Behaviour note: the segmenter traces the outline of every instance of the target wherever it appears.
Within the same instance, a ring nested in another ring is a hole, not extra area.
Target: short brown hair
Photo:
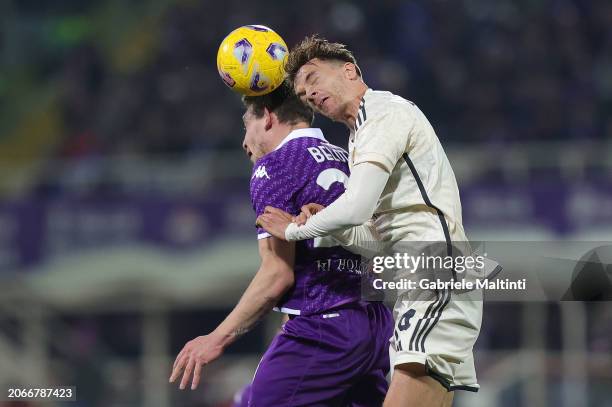
[[[263,96],[244,96],[242,99],[244,106],[248,109],[250,106],[255,117],[259,118],[263,116],[266,107],[271,112],[275,113],[281,123],[293,125],[304,122],[311,126],[314,119],[314,114],[311,108],[304,104],[295,94],[290,84],[285,80],[277,89]]]
[[[349,62],[355,64],[357,72],[361,77],[361,72],[351,51],[347,49],[345,45],[340,43],[333,43],[315,34],[304,39],[290,51],[285,68],[289,79],[292,83],[300,68],[309,61],[315,58],[323,60],[331,60]]]

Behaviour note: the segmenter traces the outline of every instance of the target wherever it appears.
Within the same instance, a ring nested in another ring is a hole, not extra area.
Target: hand
[[[325,208],[325,206],[318,204],[314,203],[310,203],[301,207],[301,213],[297,216],[293,218],[293,222],[300,226],[306,223],[308,219],[312,216],[316,214]]]
[[[184,370],[183,376],[179,387],[182,391],[186,387],[193,372],[193,378],[191,386],[192,390],[196,389],[199,383],[201,374],[202,366],[214,361],[222,355],[224,348],[219,338],[213,334],[200,336],[186,343],[174,362],[173,369],[169,382],[174,382],[179,376],[182,370]]]
[[[263,228],[272,235],[282,240],[286,240],[285,235],[285,231],[287,227],[293,220],[292,215],[280,209],[268,206],[264,209],[264,213],[257,218],[256,225]]]

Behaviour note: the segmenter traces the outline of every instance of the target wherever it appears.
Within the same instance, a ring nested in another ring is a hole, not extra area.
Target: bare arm
[[[170,382],[174,382],[184,369],[183,377],[180,384],[181,389],[185,388],[193,371],[192,390],[199,385],[202,366],[213,361],[222,355],[225,348],[251,329],[270,311],[286,291],[290,289],[294,283],[294,276],[293,272],[295,249],[295,244],[271,237],[259,240],[259,251],[261,258],[260,268],[247,288],[238,303],[222,323],[210,334],[198,337],[188,342],[176,358],[170,378]]]
[[[294,276],[293,272],[295,245],[272,237],[259,240],[259,250],[262,262],[260,268],[236,306],[233,310],[214,332],[223,337],[225,346],[231,344],[239,337],[250,330],[273,308],[286,291],[292,287],[294,282]]]

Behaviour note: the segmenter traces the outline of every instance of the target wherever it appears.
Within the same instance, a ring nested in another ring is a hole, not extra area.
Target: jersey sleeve
[[[254,165],[250,186],[251,201],[256,217],[264,213],[266,206],[271,206],[285,211],[294,215],[297,213],[294,197],[300,187],[292,176],[291,167],[291,163],[283,163],[276,160],[260,160]],[[271,235],[262,228],[256,226],[258,239],[270,237]]]
[[[397,162],[407,150],[408,142],[415,124],[414,112],[409,107],[395,107],[392,109],[384,112],[365,121],[356,138],[354,146],[353,165],[354,166],[364,162],[372,162],[380,165],[387,171],[391,173]]]

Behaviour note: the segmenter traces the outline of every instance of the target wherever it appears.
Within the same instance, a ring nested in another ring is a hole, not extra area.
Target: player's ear
[[[350,80],[354,80],[359,78],[359,68],[354,64],[350,62],[345,62],[343,66],[344,73],[346,78]]]
[[[268,129],[269,131],[272,126],[273,119],[272,117],[273,113],[266,107],[264,109],[264,124],[266,132]]]

